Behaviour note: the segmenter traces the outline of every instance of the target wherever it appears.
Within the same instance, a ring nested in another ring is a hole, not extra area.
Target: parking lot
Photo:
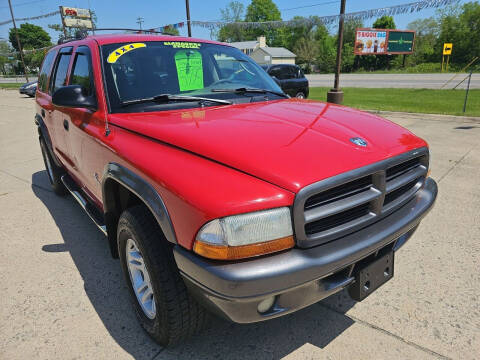
[[[410,241],[397,253],[394,278],[361,303],[355,303],[343,292],[296,313],[267,322],[248,325],[237,325],[213,318],[208,328],[200,335],[173,349],[163,349],[148,338],[136,321],[118,261],[111,258],[105,238],[71,197],[59,198],[50,190],[40,151],[34,120],[34,100],[20,95],[15,91],[0,91],[0,359],[71,359],[75,358],[199,359],[387,359],[479,359],[480,352],[480,118],[469,118],[397,113],[383,114],[388,118],[408,128],[429,142],[432,155],[432,176],[439,184],[439,194],[436,205]]]

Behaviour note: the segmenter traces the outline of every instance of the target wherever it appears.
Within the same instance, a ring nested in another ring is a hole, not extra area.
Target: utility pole
[[[59,6],[59,8],[61,19],[62,25],[64,36],[64,40],[68,39],[67,38],[67,33],[65,25],[65,21],[64,14],[63,6]]]
[[[191,37],[191,26],[190,15],[189,0],[186,0],[186,11],[187,21],[188,33],[188,37]]]
[[[8,0],[9,4],[10,11],[14,28],[15,33],[18,47],[20,54],[20,55],[24,70],[26,81],[29,82],[27,71],[23,55],[23,51],[21,45],[18,34],[18,32],[15,21],[12,7],[11,2],[11,0]]]
[[[343,103],[343,93],[340,88],[339,84],[339,80],[341,69],[341,58],[343,43],[343,39],[344,19],[346,0],[341,0],[340,16],[339,20],[338,41],[337,45],[336,66],[336,71],[335,75],[334,88],[327,92],[327,102],[339,104]]]
[[[139,24],[140,30],[142,30],[142,24],[144,21],[145,20],[141,17],[138,17],[136,23]]]

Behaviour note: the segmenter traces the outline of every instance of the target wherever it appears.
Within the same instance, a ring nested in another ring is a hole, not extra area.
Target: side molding
[[[159,224],[167,240],[175,244],[177,243],[176,237],[172,223],[166,207],[160,196],[154,188],[145,180],[130,170],[116,163],[108,163],[104,169],[104,175],[102,181],[102,194],[105,214],[111,213],[114,205],[113,199],[109,198],[105,190],[106,184],[109,179],[111,179],[117,182],[129,190],[142,200],[152,213]]]

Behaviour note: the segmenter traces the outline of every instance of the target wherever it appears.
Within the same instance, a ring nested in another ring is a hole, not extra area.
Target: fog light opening
[[[384,276],[387,277],[390,275],[390,268],[388,267],[386,267],[384,271]]]
[[[269,297],[263,300],[258,304],[257,311],[261,314],[267,313],[273,307],[275,300],[275,296],[271,296],[273,297]]]
[[[366,281],[364,285],[364,290],[367,291],[370,289],[370,281]]]

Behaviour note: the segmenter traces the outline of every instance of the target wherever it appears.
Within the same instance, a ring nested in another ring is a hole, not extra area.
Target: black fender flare
[[[35,124],[36,124],[39,136],[42,137],[45,142],[50,153],[56,165],[61,168],[63,166],[56,156],[55,155],[53,150],[53,146],[51,140],[48,130],[43,118],[38,112],[35,116]]]
[[[105,217],[108,223],[108,214],[112,213],[115,201],[112,197],[106,190],[106,185],[108,180],[114,180],[136,195],[149,209],[156,219],[167,240],[172,243],[177,244],[174,228],[167,209],[164,202],[161,197],[151,184],[137,174],[123,166],[117,163],[109,163],[105,166],[102,181],[102,194]],[[109,240],[112,242],[111,236],[115,238],[116,244],[116,234],[109,234]]]

